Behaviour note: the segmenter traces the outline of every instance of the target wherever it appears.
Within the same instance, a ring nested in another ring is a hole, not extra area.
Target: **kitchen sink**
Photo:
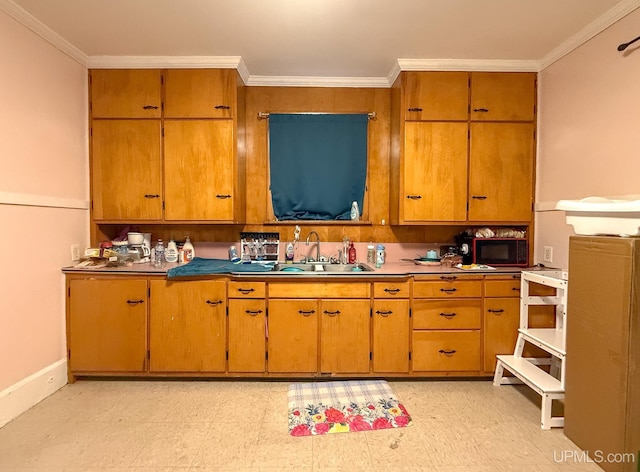
[[[375,270],[367,265],[362,263],[346,264],[312,263],[295,263],[291,264],[281,263],[276,263],[273,268],[272,272],[280,272],[290,274],[300,273],[301,274],[306,273],[323,274],[321,273],[334,274],[338,273],[343,274],[366,272],[371,272]]]

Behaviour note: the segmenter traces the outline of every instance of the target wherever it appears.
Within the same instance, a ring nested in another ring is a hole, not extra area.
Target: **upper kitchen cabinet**
[[[236,94],[236,77],[237,73],[235,69],[168,69],[165,75],[165,118],[232,118],[237,115],[236,110],[237,105]]]
[[[158,70],[150,70],[119,69],[117,70],[90,70],[90,76],[91,114],[92,118],[160,118],[162,113],[162,101],[161,97],[162,85],[162,72]]]
[[[402,107],[404,111],[404,120],[409,121],[466,121],[468,117],[469,91],[469,74],[465,72],[407,72],[402,74]]]
[[[471,77],[471,90],[470,113],[472,121],[533,121],[535,117],[536,87],[536,73],[508,73],[486,72],[472,72]]]

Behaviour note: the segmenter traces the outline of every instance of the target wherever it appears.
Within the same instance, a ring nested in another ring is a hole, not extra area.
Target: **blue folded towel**
[[[222,259],[209,259],[196,257],[187,264],[172,268],[167,271],[167,278],[186,277],[199,275],[218,274],[225,273],[268,272],[272,270],[274,263],[262,263],[242,264],[234,263],[228,260]]]

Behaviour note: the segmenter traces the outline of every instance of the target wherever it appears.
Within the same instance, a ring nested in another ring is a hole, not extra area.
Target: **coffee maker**
[[[129,236],[128,238],[129,242],[128,251],[132,257],[134,263],[147,263],[151,261],[150,254],[151,256],[151,233],[142,233],[142,238]],[[129,233],[129,235],[137,233]],[[139,240],[142,239],[142,242]]]

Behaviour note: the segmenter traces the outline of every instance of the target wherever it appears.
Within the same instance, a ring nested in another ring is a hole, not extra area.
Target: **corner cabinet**
[[[175,222],[238,223],[244,219],[244,154],[244,147],[244,85],[234,69],[172,69],[168,70],[90,70],[91,171],[92,217],[96,223],[143,222]]]
[[[536,73],[402,72],[392,87],[392,130],[390,195],[391,199],[391,221],[395,224],[446,223],[531,223],[532,215],[534,173]]]

